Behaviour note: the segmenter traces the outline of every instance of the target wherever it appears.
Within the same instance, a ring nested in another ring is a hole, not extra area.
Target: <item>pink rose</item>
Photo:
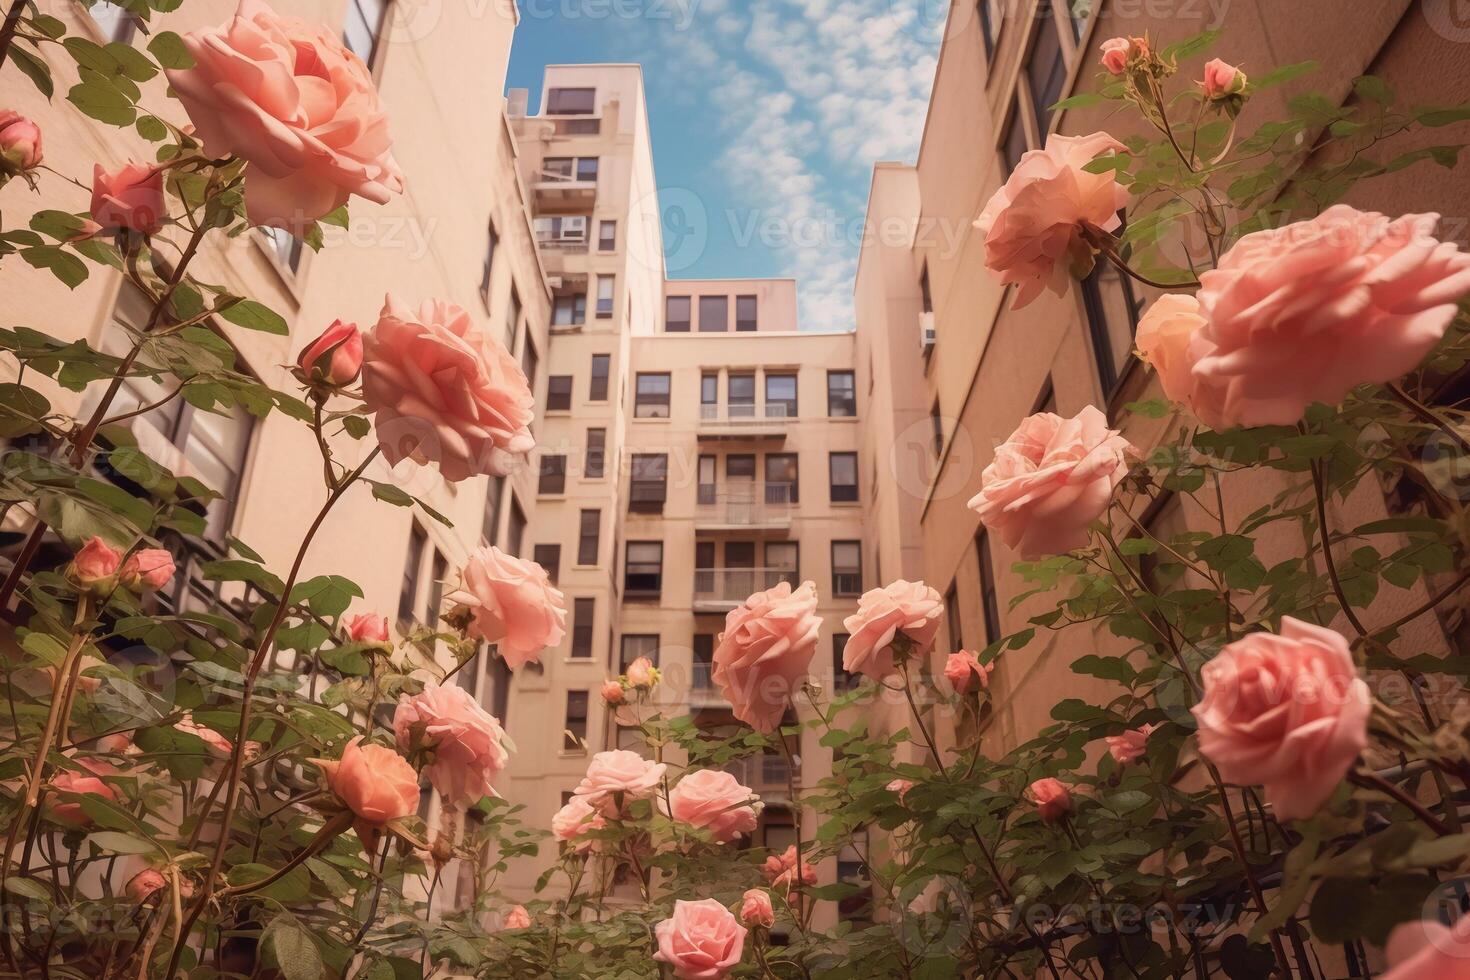
[[[514,930],[528,928],[532,923],[528,912],[523,905],[516,905],[504,916],[503,929],[508,930]]]
[[[235,155],[250,162],[245,175],[245,200],[248,219],[256,225],[276,225],[302,237],[313,222],[344,204],[354,194],[382,205],[403,189],[403,179],[392,156],[387,122],[368,68],[327,27],[280,16],[259,0],[242,0],[231,23],[186,34],[183,42],[196,63],[192,68],[166,71],[209,157]]]
[[[554,838],[560,842],[572,845],[576,853],[584,853],[594,848],[597,841],[584,839],[588,833],[603,830],[607,825],[603,815],[588,803],[584,797],[574,795],[551,819],[551,830]]]
[[[609,816],[620,816],[620,805],[634,799],[651,798],[657,791],[665,774],[666,766],[661,763],[654,763],[631,751],[625,750],[612,750],[598,753],[591,760],[586,774],[574,791],[574,796],[583,797],[588,805]]]
[[[1045,412],[1028,417],[998,450],[983,472],[981,490],[968,502],[983,524],[1027,560],[1073,551],[1087,545],[1089,525],[1108,509],[1114,489],[1129,470],[1125,456],[1131,448],[1126,439],[1108,427],[1105,415],[1089,404],[1070,420]]]
[[[655,927],[658,950],[653,959],[670,966],[676,980],[722,980],[741,960],[747,932],[723,904],[712,898],[699,901],[676,900],[672,917],[659,922]]]
[[[1105,69],[1115,75],[1123,74],[1127,66],[1131,46],[1129,40],[1124,37],[1114,37],[1103,42],[1100,48],[1102,53],[1101,62]]]
[[[72,760],[80,766],[82,771],[64,770],[54,775],[50,781],[52,791],[63,794],[75,794],[81,796],[94,796],[113,803],[118,799],[115,789],[99,777],[116,775],[117,770],[109,764],[93,759],[78,759]],[[56,822],[74,829],[90,827],[93,821],[84,809],[81,803],[53,798],[48,807],[49,816]]]
[[[167,887],[167,880],[159,871],[152,869],[145,869],[132,877],[125,886],[125,892],[128,898],[135,903],[140,904],[157,892]]]
[[[411,757],[416,752],[427,751],[431,760],[422,770],[430,782],[444,797],[448,806],[463,809],[494,792],[490,783],[508,763],[504,731],[498,720],[483,709],[467,691],[457,685],[441,686],[430,681],[421,693],[411,696],[401,693],[393,724],[398,749]]]
[[[768,734],[778,727],[790,701],[803,682],[816,649],[822,622],[816,612],[817,600],[815,584],[809,581],[794,589],[784,580],[771,589],[753,594],[741,606],[729,612],[713,656],[712,680],[732,706],[734,717]]]
[[[782,888],[789,894],[792,888],[800,884],[814,886],[817,881],[817,875],[809,860],[803,854],[800,882],[797,881],[796,868],[798,857],[795,845],[789,845],[782,855],[769,855],[762,866],[763,873],[772,886]]]
[[[1052,824],[1070,815],[1073,811],[1073,802],[1071,793],[1065,785],[1055,778],[1043,778],[1032,783],[1028,790],[1028,794],[1037,807],[1038,813],[1044,823]]]
[[[324,772],[329,789],[368,827],[380,827],[393,820],[412,815],[418,809],[420,792],[418,776],[408,762],[394,750],[374,743],[363,743],[362,736],[355,736],[344,748],[340,760],[311,760]]]
[[[74,556],[66,571],[68,581],[80,588],[98,593],[107,593],[114,587],[123,556],[99,537],[93,536]]]
[[[147,548],[132,552],[121,565],[120,582],[128,588],[149,591],[161,589],[167,585],[175,573],[175,564],[171,553],[165,549]]]
[[[756,827],[760,805],[751,789],[743,785],[730,773],[718,770],[698,770],[688,773],[669,791],[668,814],[672,819],[709,832],[715,842],[728,843],[741,835],[753,832]]]
[[[988,689],[988,680],[995,667],[994,663],[982,665],[975,653],[963,650],[950,655],[947,659],[943,672],[956,693],[963,696],[970,691],[977,681],[981,689]]]
[[[450,302],[426,301],[416,315],[389,298],[375,327],[365,340],[364,395],[369,411],[376,414],[377,435],[385,457],[392,465],[407,457],[421,463],[435,459],[445,480],[456,483],[479,474],[508,475],[517,459],[535,447],[529,426],[534,416],[534,401],[525,373],[504,346],[474,323],[466,311]]]
[[[896,794],[901,802],[905,801],[907,793],[914,785],[911,780],[900,778],[896,778],[887,784],[886,789],[890,792]]]
[[[126,229],[142,234],[154,234],[161,228],[166,215],[162,171],[146,165],[129,162],[116,172],[108,172],[99,164],[94,166],[94,181],[90,209],[92,218],[105,229]]]
[[[1045,149],[1027,151],[1001,188],[993,195],[974,224],[984,234],[986,267],[1001,276],[1002,284],[1021,284],[1012,308],[1026,307],[1045,287],[1062,296],[1068,287],[1070,265],[1077,264],[1079,271],[1091,268],[1092,250],[1079,234],[1084,223],[1109,233],[1121,225],[1117,212],[1129,202],[1129,192],[1117,183],[1111,170],[1095,175],[1081,169],[1100,155],[1127,151],[1125,146],[1103,132],[1081,137],[1048,136]]]
[[[1200,752],[1217,767],[1223,780],[1240,785],[1261,785],[1279,819],[1303,819],[1317,812],[1343,780],[1367,744],[1367,724],[1371,709],[1370,691],[1360,675],[1346,639],[1334,631],[1285,616],[1279,635],[1257,631],[1228,645],[1202,669],[1203,700],[1191,710],[1197,720]]]
[[[746,891],[742,898],[740,920],[749,928],[761,927],[769,929],[774,926],[775,918],[770,895],[765,889],[753,888]]]
[[[1382,980],[1470,980],[1470,918],[1460,916],[1451,928],[1432,920],[1405,922],[1395,927],[1389,936],[1385,951],[1391,969],[1382,975]]]
[[[191,713],[186,711],[181,718],[173,727],[177,731],[199,738],[204,742],[207,750],[213,755],[219,758],[227,757],[233,753],[233,743],[227,737],[215,730],[206,726],[195,724]]]
[[[388,617],[371,613],[361,613],[347,618],[344,623],[348,638],[354,642],[363,643],[386,644],[390,642]]]
[[[0,172],[24,172],[35,168],[43,161],[42,134],[38,125],[28,118],[11,110],[0,109]]]
[[[462,570],[460,587],[449,597],[451,602],[466,608],[470,616],[468,635],[493,643],[509,667],[516,668],[538,658],[543,649],[560,645],[565,634],[566,611],[564,595],[551,585],[547,573],[539,564],[510,555],[489,545],[473,552]]]
[[[1204,78],[1199,82],[1205,98],[1211,100],[1240,93],[1244,88],[1247,80],[1245,74],[1235,67],[1216,57],[1204,66]]]
[[[621,682],[615,679],[604,680],[601,690],[601,695],[605,703],[612,707],[618,707],[627,703],[626,692]]]
[[[1119,736],[1106,736],[1105,741],[1109,752],[1118,765],[1126,765],[1143,757],[1146,753],[1147,741],[1158,726],[1151,724],[1146,724],[1140,728],[1126,731]]]
[[[1224,387],[1194,374],[1194,365],[1211,346],[1200,338],[1206,322],[1195,296],[1188,294],[1166,294],[1157,298],[1147,307],[1139,321],[1135,341],[1140,357],[1155,369],[1165,395],[1172,401],[1186,406],[1199,418],[1219,419],[1224,399]]]
[[[1413,370],[1438,343],[1457,311],[1456,301],[1470,290],[1470,255],[1432,237],[1439,218],[1434,214],[1407,215],[1395,220],[1337,204],[1313,219],[1245,235],[1221,259],[1218,268],[1202,273],[1198,299],[1207,323],[1198,335],[1202,349],[1193,369],[1195,377],[1220,387],[1222,406],[1216,417],[1200,416],[1211,427],[1296,424],[1311,403],[1338,404],[1357,384],[1391,381]]]
[[[317,383],[333,387],[340,387],[352,384],[361,374],[364,352],[364,346],[361,332],[355,324],[344,323],[339,318],[301,351],[297,363],[298,376],[308,384]]]
[[[97,738],[93,745],[96,751],[100,753],[116,755],[126,754],[131,755],[138,751],[133,743],[131,732],[117,732]]]
[[[658,682],[658,672],[648,657],[640,656],[630,664],[625,675],[629,685],[636,689],[648,691]]]
[[[900,633],[908,639],[910,645],[905,655],[917,658],[925,657],[932,647],[941,623],[943,604],[938,592],[921,582],[898,580],[887,586],[871,590],[860,597],[857,610],[844,620],[844,628],[850,635],[844,650],[844,670],[862,673],[878,681],[897,672],[893,646]]]

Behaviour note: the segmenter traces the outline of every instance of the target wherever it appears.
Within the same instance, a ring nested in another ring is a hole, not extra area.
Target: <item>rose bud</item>
[[[168,584],[175,572],[175,566],[171,553],[163,549],[140,549],[127,557],[122,566],[119,579],[124,586],[131,589],[148,591],[161,589]]]
[[[1239,94],[1243,91],[1247,81],[1246,75],[1236,67],[1216,58],[1207,63],[1204,68],[1204,76],[1200,83],[1205,99],[1212,100]]]
[[[606,704],[613,707],[621,706],[627,703],[626,693],[621,683],[615,679],[608,679],[602,684],[601,695]]]
[[[155,893],[167,886],[167,881],[161,873],[154,869],[145,869],[134,876],[126,883],[125,892],[128,898],[136,903],[141,903]]]
[[[775,917],[769,893],[763,889],[753,888],[746,891],[743,896],[740,914],[741,921],[748,927],[760,926],[769,929],[774,925]]]
[[[362,613],[347,618],[344,623],[348,638],[353,642],[385,644],[390,643],[388,617],[369,613]]]
[[[306,384],[322,384],[333,387],[341,387],[354,383],[361,374],[364,348],[360,330],[355,324],[345,323],[339,319],[334,322],[302,351],[298,359],[298,375]]]
[[[1055,778],[1043,778],[1032,783],[1028,791],[1030,796],[1037,806],[1038,812],[1043,822],[1051,825],[1069,816],[1073,810],[1073,803],[1071,794],[1067,787]]]
[[[116,583],[116,578],[123,559],[120,552],[106,544],[101,538],[93,536],[74,557],[66,571],[66,577],[74,586],[98,594],[110,592]]]
[[[110,173],[99,164],[94,166],[94,179],[91,207],[92,218],[105,228],[125,229],[144,234],[154,234],[161,228],[166,215],[162,171],[145,165],[129,162],[116,172]]]
[[[37,167],[43,160],[41,129],[32,120],[11,110],[0,109],[0,172],[7,173],[25,172]]]
[[[1106,70],[1115,75],[1123,74],[1126,69],[1131,45],[1128,39],[1123,37],[1115,37],[1105,41],[1100,47],[1102,53],[1101,62]]]
[[[626,675],[628,684],[636,689],[645,690],[651,689],[659,680],[659,673],[647,657],[639,657],[629,665]]]

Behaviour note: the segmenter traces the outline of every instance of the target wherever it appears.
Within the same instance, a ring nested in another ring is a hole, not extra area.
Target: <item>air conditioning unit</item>
[[[937,339],[937,333],[935,323],[935,316],[933,312],[921,312],[919,319],[919,325],[921,337],[921,351],[927,355],[933,348]]]
[[[554,290],[562,288],[564,281],[562,276],[558,275],[549,275],[546,277],[547,285]]]
[[[561,237],[565,240],[585,240],[587,236],[587,217],[583,215],[564,216],[561,227]]]

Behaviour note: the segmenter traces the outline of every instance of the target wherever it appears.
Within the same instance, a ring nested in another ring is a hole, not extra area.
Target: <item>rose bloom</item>
[[[328,27],[280,16],[260,0],[242,0],[230,24],[191,32],[182,39],[196,65],[166,72],[210,158],[234,155],[249,161],[244,184],[247,216],[253,224],[280,226],[301,237],[314,221],[345,204],[353,194],[382,205],[403,190],[403,179],[391,154],[387,121],[368,69]]]
[[[547,573],[539,564],[510,555],[492,545],[473,551],[462,570],[460,586],[449,598],[452,603],[466,607],[470,613],[469,636],[493,643],[509,667],[516,668],[539,658],[541,651],[561,643],[565,634],[566,611],[564,595],[550,584]]]
[[[334,387],[349,385],[356,381],[361,374],[364,352],[362,335],[356,324],[346,323],[338,319],[301,351],[297,363],[299,375],[308,383],[320,383]]]
[[[769,855],[762,866],[762,872],[773,887],[783,887],[788,893],[796,882],[795,870],[798,857],[795,845],[789,845],[782,855]],[[809,859],[803,855],[801,881],[808,886],[814,886],[817,881],[817,874]]]
[[[1029,416],[1000,448],[982,474],[981,490],[968,502],[983,524],[1027,560],[1065,553],[1087,545],[1089,525],[1106,511],[1115,489],[1129,470],[1126,457],[1131,445],[1116,431],[1109,428],[1103,412],[1088,404],[1071,420],[1047,412]]]
[[[656,924],[654,931],[659,948],[653,959],[670,966],[676,980],[723,980],[741,961],[747,931],[723,904],[712,898],[699,901],[676,900],[672,917]]]
[[[146,869],[131,877],[125,887],[125,893],[129,899],[136,903],[140,903],[167,886],[167,881],[160,871],[153,869]]]
[[[111,589],[122,562],[122,554],[95,535],[75,554],[66,571],[67,580],[80,587],[105,592]]]
[[[95,796],[114,803],[118,798],[115,789],[99,777],[115,775],[117,771],[113,766],[95,759],[78,759],[72,760],[80,766],[82,771],[64,770],[54,775],[50,781],[50,788],[57,793]],[[48,802],[48,812],[53,821],[74,829],[82,829],[92,825],[92,819],[85,811],[80,803],[53,798]]]
[[[604,816],[589,804],[585,798],[574,795],[551,819],[551,830],[554,838],[560,842],[573,845],[573,849],[579,854],[595,848],[597,841],[584,839],[587,833],[602,830],[607,825]]]
[[[966,695],[978,681],[979,688],[988,689],[989,676],[994,670],[994,663],[981,665],[976,654],[970,651],[963,650],[948,656],[943,673],[954,689],[956,694]]]
[[[665,774],[666,766],[661,763],[654,763],[631,751],[625,750],[610,750],[595,754],[589,764],[587,772],[574,791],[574,796],[583,797],[588,805],[609,816],[618,816],[617,804],[619,796],[624,802],[632,799],[653,797]]]
[[[429,749],[433,760],[422,769],[430,782],[444,797],[448,806],[463,809],[494,792],[490,784],[508,763],[508,753],[504,745],[505,733],[499,721],[483,709],[470,693],[456,685],[442,686],[430,681],[418,695],[401,694],[393,723],[398,748],[406,754]]]
[[[1247,80],[1245,73],[1216,57],[1205,65],[1203,78],[1199,84],[1206,99],[1216,99],[1229,95],[1238,94],[1243,91]]]
[[[94,166],[94,179],[90,209],[92,218],[104,229],[126,229],[142,234],[154,234],[161,228],[166,214],[162,172],[148,165],[129,162],[114,172],[108,172],[99,164]]]
[[[992,196],[974,224],[984,236],[986,267],[999,274],[1003,284],[1020,284],[1013,308],[1026,307],[1046,288],[1065,296],[1069,283],[1069,267],[1091,268],[1092,249],[1079,235],[1083,223],[1109,233],[1121,225],[1117,212],[1127,204],[1130,193],[1116,182],[1113,171],[1092,175],[1081,168],[1103,154],[1124,152],[1127,147],[1102,132],[1080,137],[1049,135],[1044,149],[1026,152],[1003,186]]]
[[[1456,301],[1470,291],[1470,255],[1432,237],[1439,219],[1437,214],[1409,214],[1392,221],[1381,215],[1336,204],[1314,219],[1244,235],[1221,259],[1217,267],[1202,274],[1198,300],[1207,324],[1199,331],[1200,354],[1192,369],[1195,376],[1221,388],[1221,407],[1213,417],[1200,415],[1212,427],[1296,424],[1314,401],[1336,406],[1358,384],[1390,382],[1414,369],[1441,339],[1457,311]]]
[[[124,754],[135,754],[136,750],[130,732],[117,732],[99,737],[93,744],[96,751],[100,753],[117,755]]]
[[[175,574],[175,564],[171,553],[164,549],[147,548],[138,550],[128,555],[122,565],[119,578],[121,583],[130,589],[149,590],[156,590],[164,588]]]
[[[625,675],[630,686],[638,689],[647,690],[653,687],[657,680],[657,673],[650,659],[645,656],[640,656],[630,664]]]
[[[685,774],[669,793],[668,814],[672,819],[709,832],[715,842],[728,843],[741,835],[753,832],[756,827],[760,805],[751,789],[743,785],[730,773],[718,770],[699,770]]]
[[[1396,926],[1389,935],[1385,952],[1391,968],[1382,975],[1382,980],[1470,980],[1470,918],[1460,916],[1451,928],[1433,920],[1411,921]]]
[[[1367,722],[1372,709],[1369,689],[1361,677],[1346,640],[1333,630],[1285,617],[1279,634],[1254,632],[1230,644],[1202,669],[1203,699],[1194,709],[1201,753],[1215,765],[1225,781],[1241,785],[1262,785],[1278,819],[1303,819],[1316,813],[1339,785],[1367,745]]]
[[[1165,395],[1172,401],[1186,406],[1200,419],[1220,419],[1223,404],[1223,386],[1196,376],[1193,369],[1200,357],[1209,350],[1208,342],[1201,340],[1201,331],[1206,322],[1196,297],[1190,294],[1166,294],[1157,298],[1147,307],[1138,323],[1135,341],[1140,357],[1155,369]]]
[[[1128,38],[1120,36],[1108,39],[1101,44],[1100,49],[1102,53],[1101,62],[1105,69],[1116,76],[1125,73],[1131,46]]]
[[[311,760],[324,772],[329,789],[368,827],[380,827],[392,820],[408,816],[416,812],[419,802],[419,779],[411,765],[394,750],[374,743],[363,743],[362,736],[355,736],[344,748],[340,760]]]
[[[615,679],[604,680],[601,690],[601,695],[605,703],[614,707],[622,706],[627,703],[626,692],[621,682]]]
[[[33,169],[41,163],[43,158],[43,143],[41,130],[38,125],[28,118],[11,110],[0,109],[0,171],[8,169],[21,172]]]
[[[513,930],[531,927],[531,917],[523,905],[515,905],[505,916],[502,929]]]
[[[910,657],[925,657],[932,647],[940,626],[943,604],[937,591],[923,583],[898,580],[884,587],[872,589],[860,597],[856,611],[844,620],[844,628],[850,635],[844,650],[844,669],[851,673],[862,673],[879,681],[896,672],[893,644],[900,633],[911,642]]]
[[[900,778],[896,778],[887,784],[886,788],[888,791],[896,794],[901,802],[905,800],[907,793],[914,785],[911,780]]]
[[[729,612],[713,656],[712,680],[732,706],[734,717],[768,734],[778,727],[789,702],[804,679],[816,649],[822,622],[816,612],[817,600],[815,584],[809,581],[794,589],[784,580],[772,588],[752,595],[741,606]]]
[[[211,754],[222,758],[230,755],[233,750],[233,743],[222,734],[212,728],[194,723],[191,712],[185,712],[179,721],[174,724],[174,729],[180,732],[197,737],[205,743],[206,748]]]
[[[1070,815],[1074,809],[1071,791],[1056,778],[1043,778],[1032,783],[1028,790],[1028,794],[1037,807],[1038,813],[1045,824],[1052,824]]]
[[[774,926],[775,918],[770,895],[766,890],[758,888],[750,888],[743,894],[740,915],[741,921],[748,927],[754,928],[758,926],[769,929]]]
[[[1112,757],[1119,765],[1126,765],[1137,760],[1145,755],[1147,741],[1158,726],[1151,724],[1146,724],[1140,728],[1126,731],[1122,735],[1105,737],[1105,742]]]
[[[348,638],[353,642],[383,644],[390,643],[389,625],[387,617],[371,613],[361,613],[347,618],[344,623]]]
[[[363,390],[368,409],[376,415],[377,434],[384,456],[392,466],[409,457],[420,463],[437,460],[442,478],[455,483],[480,474],[507,476],[518,458],[535,447],[529,427],[534,415],[534,400],[524,371],[503,345],[479,327],[462,307],[442,301],[426,301],[415,314],[389,297],[375,327],[364,341]]]

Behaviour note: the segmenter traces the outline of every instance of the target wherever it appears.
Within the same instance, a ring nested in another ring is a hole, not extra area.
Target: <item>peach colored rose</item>
[[[615,679],[604,680],[601,690],[601,696],[606,704],[613,707],[618,707],[627,703],[626,692],[621,682]]]
[[[1186,406],[1199,418],[1219,419],[1224,399],[1224,387],[1207,379],[1196,377],[1193,368],[1197,361],[1209,348],[1209,344],[1201,339],[1201,332],[1206,322],[1200,311],[1198,299],[1190,294],[1166,294],[1157,298],[1147,307],[1139,321],[1135,341],[1140,358],[1155,369],[1165,395],[1172,401]]]
[[[729,612],[713,656],[712,680],[732,706],[733,716],[764,733],[775,731],[795,693],[804,681],[818,642],[822,621],[816,612],[817,597],[815,584],[809,581],[794,589],[784,580],[771,589],[753,594],[741,606]]]
[[[747,931],[723,904],[712,898],[699,901],[676,900],[672,917],[656,924],[655,931],[658,947],[654,959],[671,967],[673,975],[678,980],[723,980],[741,961]]]
[[[118,799],[115,789],[99,777],[117,775],[118,769],[97,759],[73,759],[82,771],[64,770],[55,774],[50,781],[51,790],[56,793],[84,796],[94,796],[113,803]],[[48,812],[51,820],[76,830],[91,826],[93,821],[83,808],[82,803],[53,797],[48,801]]]
[[[325,331],[302,350],[297,361],[297,374],[304,382],[322,384],[332,388],[353,384],[361,374],[364,352],[362,335],[356,324],[345,323],[338,318]]]
[[[742,835],[753,832],[757,823],[760,805],[751,789],[743,785],[730,773],[718,770],[697,770],[684,775],[669,793],[667,812],[672,819],[709,832],[715,842],[727,843]]]
[[[43,143],[41,130],[38,125],[28,118],[12,110],[0,109],[0,172],[23,172],[33,169],[41,163],[43,158]]]
[[[640,690],[650,690],[658,681],[658,672],[648,657],[640,656],[630,664],[625,675],[630,686]]]
[[[398,749],[410,757],[419,752],[426,752],[430,760],[421,770],[450,807],[463,810],[494,791],[490,783],[507,765],[509,757],[504,743],[505,733],[499,721],[483,709],[467,691],[456,685],[441,686],[430,681],[421,693],[411,696],[401,693],[393,724]]]
[[[1036,804],[1039,816],[1045,824],[1052,824],[1070,815],[1074,809],[1072,795],[1068,788],[1055,778],[1043,778],[1032,783],[1028,790],[1029,797]]]
[[[879,681],[897,672],[893,646],[900,633],[910,641],[906,656],[921,658],[926,656],[932,647],[941,623],[943,603],[937,591],[923,583],[898,580],[886,586],[871,590],[860,597],[857,610],[844,620],[844,628],[850,635],[844,650],[844,669],[850,673],[861,673]]]
[[[963,650],[950,655],[947,659],[943,672],[957,695],[966,695],[978,681],[979,689],[988,689],[989,676],[994,670],[994,663],[981,665],[976,654],[970,651]]]
[[[1029,416],[997,451],[993,461],[983,470],[981,490],[968,502],[984,525],[1027,560],[1069,552],[1087,545],[1089,525],[1106,511],[1115,488],[1128,471],[1126,457],[1131,448],[1126,439],[1108,427],[1105,415],[1090,404],[1069,420],[1048,412]]]
[[[94,166],[94,179],[90,210],[93,219],[104,229],[126,229],[142,234],[154,234],[160,229],[166,216],[162,172],[151,166],[130,162],[114,172],[107,171],[99,164]]]
[[[1218,768],[1223,780],[1240,785],[1261,785],[1279,820],[1311,817],[1329,799],[1366,746],[1371,697],[1346,640],[1334,631],[1285,616],[1279,635],[1257,631],[1228,645],[1202,669],[1203,700],[1191,710],[1197,720],[1200,752]]]
[[[348,637],[352,642],[365,643],[386,644],[390,642],[388,617],[371,613],[361,613],[349,617],[343,622]]]
[[[360,823],[372,827],[380,827],[393,820],[411,815],[418,809],[420,791],[418,776],[408,762],[394,750],[374,743],[363,743],[362,736],[355,736],[344,748],[340,760],[311,760],[324,772],[329,789],[359,818]]]
[[[364,342],[363,390],[368,409],[376,415],[377,435],[385,457],[391,465],[409,457],[418,462],[437,461],[444,480],[457,483],[476,475],[504,476],[535,444],[529,428],[534,415],[534,399],[521,367],[499,341],[480,328],[462,307],[442,301],[426,301],[415,315],[389,297],[379,320]]]
[[[1245,73],[1216,57],[1205,65],[1203,78],[1199,84],[1206,99],[1217,99],[1225,96],[1237,94],[1243,91],[1247,80]]]
[[[1385,952],[1391,968],[1382,975],[1382,980],[1470,980],[1470,919],[1461,915],[1450,928],[1435,920],[1410,921],[1397,925],[1389,935]]]
[[[890,792],[896,794],[901,802],[905,801],[907,793],[914,785],[911,780],[900,778],[896,778],[887,784],[886,789]]]
[[[651,762],[634,752],[626,750],[610,750],[595,754],[590,762],[587,772],[574,791],[574,796],[583,797],[588,805],[609,816],[620,816],[619,806],[633,799],[650,798],[657,792],[666,771],[665,764]]]
[[[502,929],[509,930],[514,930],[528,928],[532,924],[530,916],[524,906],[516,904],[505,916]]]
[[[1123,74],[1127,66],[1131,45],[1127,37],[1114,37],[1103,42],[1100,47],[1102,53],[1101,62],[1105,69],[1115,75]]]
[[[774,926],[775,918],[770,895],[765,889],[752,888],[743,893],[740,918],[744,925],[751,928],[760,927],[769,929]]]
[[[131,732],[117,732],[99,737],[93,744],[96,751],[100,753],[118,755],[125,754],[129,755],[134,754],[138,751],[134,745]]]
[[[233,752],[233,745],[232,741],[212,728],[195,723],[191,712],[186,712],[173,726],[175,730],[201,739],[209,753],[219,758],[227,757]]]
[[[788,894],[794,886],[798,885],[796,871],[798,857],[795,845],[789,845],[782,855],[769,855],[762,866],[762,872],[773,887],[784,888]],[[817,874],[809,859],[802,855],[801,885],[814,886],[817,881]]]
[[[576,853],[584,853],[595,848],[597,841],[585,839],[587,833],[603,830],[606,826],[606,818],[582,797],[574,795],[551,819],[552,836],[560,842],[572,845]]]
[[[1118,764],[1126,765],[1139,759],[1145,755],[1148,740],[1158,726],[1153,724],[1146,724],[1139,728],[1127,731],[1117,736],[1106,736],[1105,740],[1109,753]]]
[[[66,571],[66,577],[73,585],[98,593],[107,593],[114,587],[123,556],[99,537],[93,536],[74,556]]]
[[[135,903],[141,904],[155,893],[167,887],[167,881],[161,872],[154,869],[146,869],[131,877],[125,887],[125,892],[128,898]]]
[[[1001,188],[992,196],[974,224],[984,236],[986,267],[999,274],[1003,284],[1020,284],[1013,308],[1026,307],[1045,287],[1062,296],[1068,288],[1070,266],[1076,265],[1080,271],[1091,268],[1092,249],[1080,236],[1084,223],[1110,233],[1121,225],[1117,212],[1129,202],[1129,192],[1117,183],[1111,170],[1096,175],[1081,169],[1101,154],[1126,152],[1125,146],[1103,132],[1080,137],[1049,135],[1044,150],[1027,151]]]
[[[1457,311],[1456,301],[1470,291],[1470,254],[1432,237],[1439,219],[1437,214],[1411,214],[1395,219],[1337,204],[1313,219],[1245,235],[1221,258],[1218,267],[1202,274],[1198,299],[1207,323],[1198,335],[1203,348],[1193,368],[1194,375],[1222,389],[1221,407],[1216,417],[1200,416],[1211,427],[1296,424],[1314,401],[1336,406],[1357,384],[1389,382],[1413,370],[1438,343]]]
[[[166,549],[144,548],[133,552],[127,556],[122,565],[119,577],[121,584],[131,589],[149,591],[162,589],[169,583],[176,571],[173,556]]]
[[[244,183],[247,216],[253,224],[280,226],[301,237],[315,220],[345,204],[353,194],[382,205],[403,190],[403,179],[392,156],[387,122],[367,66],[343,45],[335,30],[279,15],[260,0],[242,0],[230,24],[187,33],[183,41],[196,65],[165,72],[211,158],[234,155],[249,161]]]
[[[559,645],[565,636],[566,609],[563,594],[551,585],[547,573],[539,564],[507,554],[492,545],[473,551],[461,572],[460,587],[448,598],[451,603],[465,608],[469,615],[469,636],[495,644],[499,654],[512,669],[538,659],[542,650]]]

